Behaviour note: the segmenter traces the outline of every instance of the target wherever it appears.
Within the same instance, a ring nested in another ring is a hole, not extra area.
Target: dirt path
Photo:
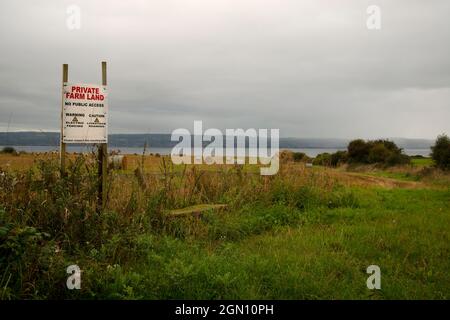
[[[365,174],[360,173],[346,172],[334,172],[336,178],[343,179],[347,183],[352,185],[367,186],[377,186],[385,188],[405,188],[409,189],[422,188],[427,188],[428,186],[422,182],[410,181],[399,180],[391,178],[373,176]]]

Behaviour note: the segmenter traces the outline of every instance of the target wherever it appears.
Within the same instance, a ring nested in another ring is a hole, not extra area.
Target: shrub
[[[382,163],[386,161],[391,154],[391,152],[386,148],[384,144],[380,143],[377,143],[373,145],[374,146],[370,149],[369,154],[367,160],[368,163]]]
[[[331,153],[330,165],[334,167],[338,166],[340,164],[347,162],[348,157],[347,152],[343,151],[338,151],[332,154]]]
[[[315,165],[330,166],[331,164],[331,154],[327,153],[323,153],[318,155],[314,158],[313,163]]]
[[[292,162],[294,159],[293,152],[289,150],[282,150],[279,154],[279,158],[281,163],[285,163]]]
[[[404,154],[392,153],[391,153],[385,161],[385,164],[389,166],[401,165],[405,164],[409,164],[411,161],[410,157]]]
[[[348,161],[352,163],[381,164],[383,164],[391,166],[401,164],[406,164],[410,162],[410,158],[403,153],[402,149],[397,146],[394,142],[387,140],[382,140],[366,141],[359,139],[350,142],[348,146]]]
[[[446,135],[439,135],[435,141],[435,145],[431,147],[432,152],[431,154],[432,158],[435,162],[438,167],[444,170],[446,170],[450,169],[450,138]]]
[[[398,147],[395,143],[389,140],[377,140],[373,142],[375,144],[373,145],[380,144],[381,144],[388,150],[395,153],[401,153],[402,151],[402,149]]]
[[[362,163],[367,163],[370,150],[370,145],[363,140],[362,139],[358,139],[350,142],[347,148],[349,161],[351,162]]]
[[[305,153],[301,152],[293,152],[292,157],[293,155],[293,160],[296,162],[308,161],[309,159],[309,158]]]
[[[1,153],[10,154],[17,154],[17,150],[16,152],[15,148],[11,147],[4,147],[1,152]]]

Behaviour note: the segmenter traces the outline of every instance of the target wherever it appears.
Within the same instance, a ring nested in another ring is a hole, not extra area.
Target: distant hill
[[[143,147],[146,142],[148,147],[158,148],[171,148],[177,143],[170,140],[171,134],[109,134],[109,145],[112,147],[134,147],[138,148]],[[59,132],[0,132],[0,146],[59,146]],[[280,138],[280,148],[310,148],[345,149],[350,139],[323,138]],[[406,149],[428,149],[434,142],[433,140],[419,139],[391,138],[399,147]]]

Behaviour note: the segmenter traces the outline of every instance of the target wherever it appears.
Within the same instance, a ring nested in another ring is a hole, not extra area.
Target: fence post
[[[62,92],[61,94],[62,98],[61,107],[61,120],[60,141],[60,169],[61,175],[63,178],[66,174],[66,170],[65,166],[66,160],[66,143],[63,142],[64,138],[63,133],[64,135],[64,122],[63,124],[64,118],[64,83],[68,82],[68,64],[63,64],[62,77]]]
[[[101,212],[105,208],[107,200],[106,183],[107,185],[107,176],[108,152],[107,143],[103,143],[98,145],[98,175],[99,179],[98,200],[98,211]],[[102,85],[105,86],[107,85],[107,66],[106,62],[102,62]]]

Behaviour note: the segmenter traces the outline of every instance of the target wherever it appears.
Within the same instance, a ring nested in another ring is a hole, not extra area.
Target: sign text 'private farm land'
[[[64,83],[63,88],[63,143],[107,143],[107,138],[108,132],[107,128],[108,124],[107,117],[108,108],[107,95],[107,87],[97,85]]]

